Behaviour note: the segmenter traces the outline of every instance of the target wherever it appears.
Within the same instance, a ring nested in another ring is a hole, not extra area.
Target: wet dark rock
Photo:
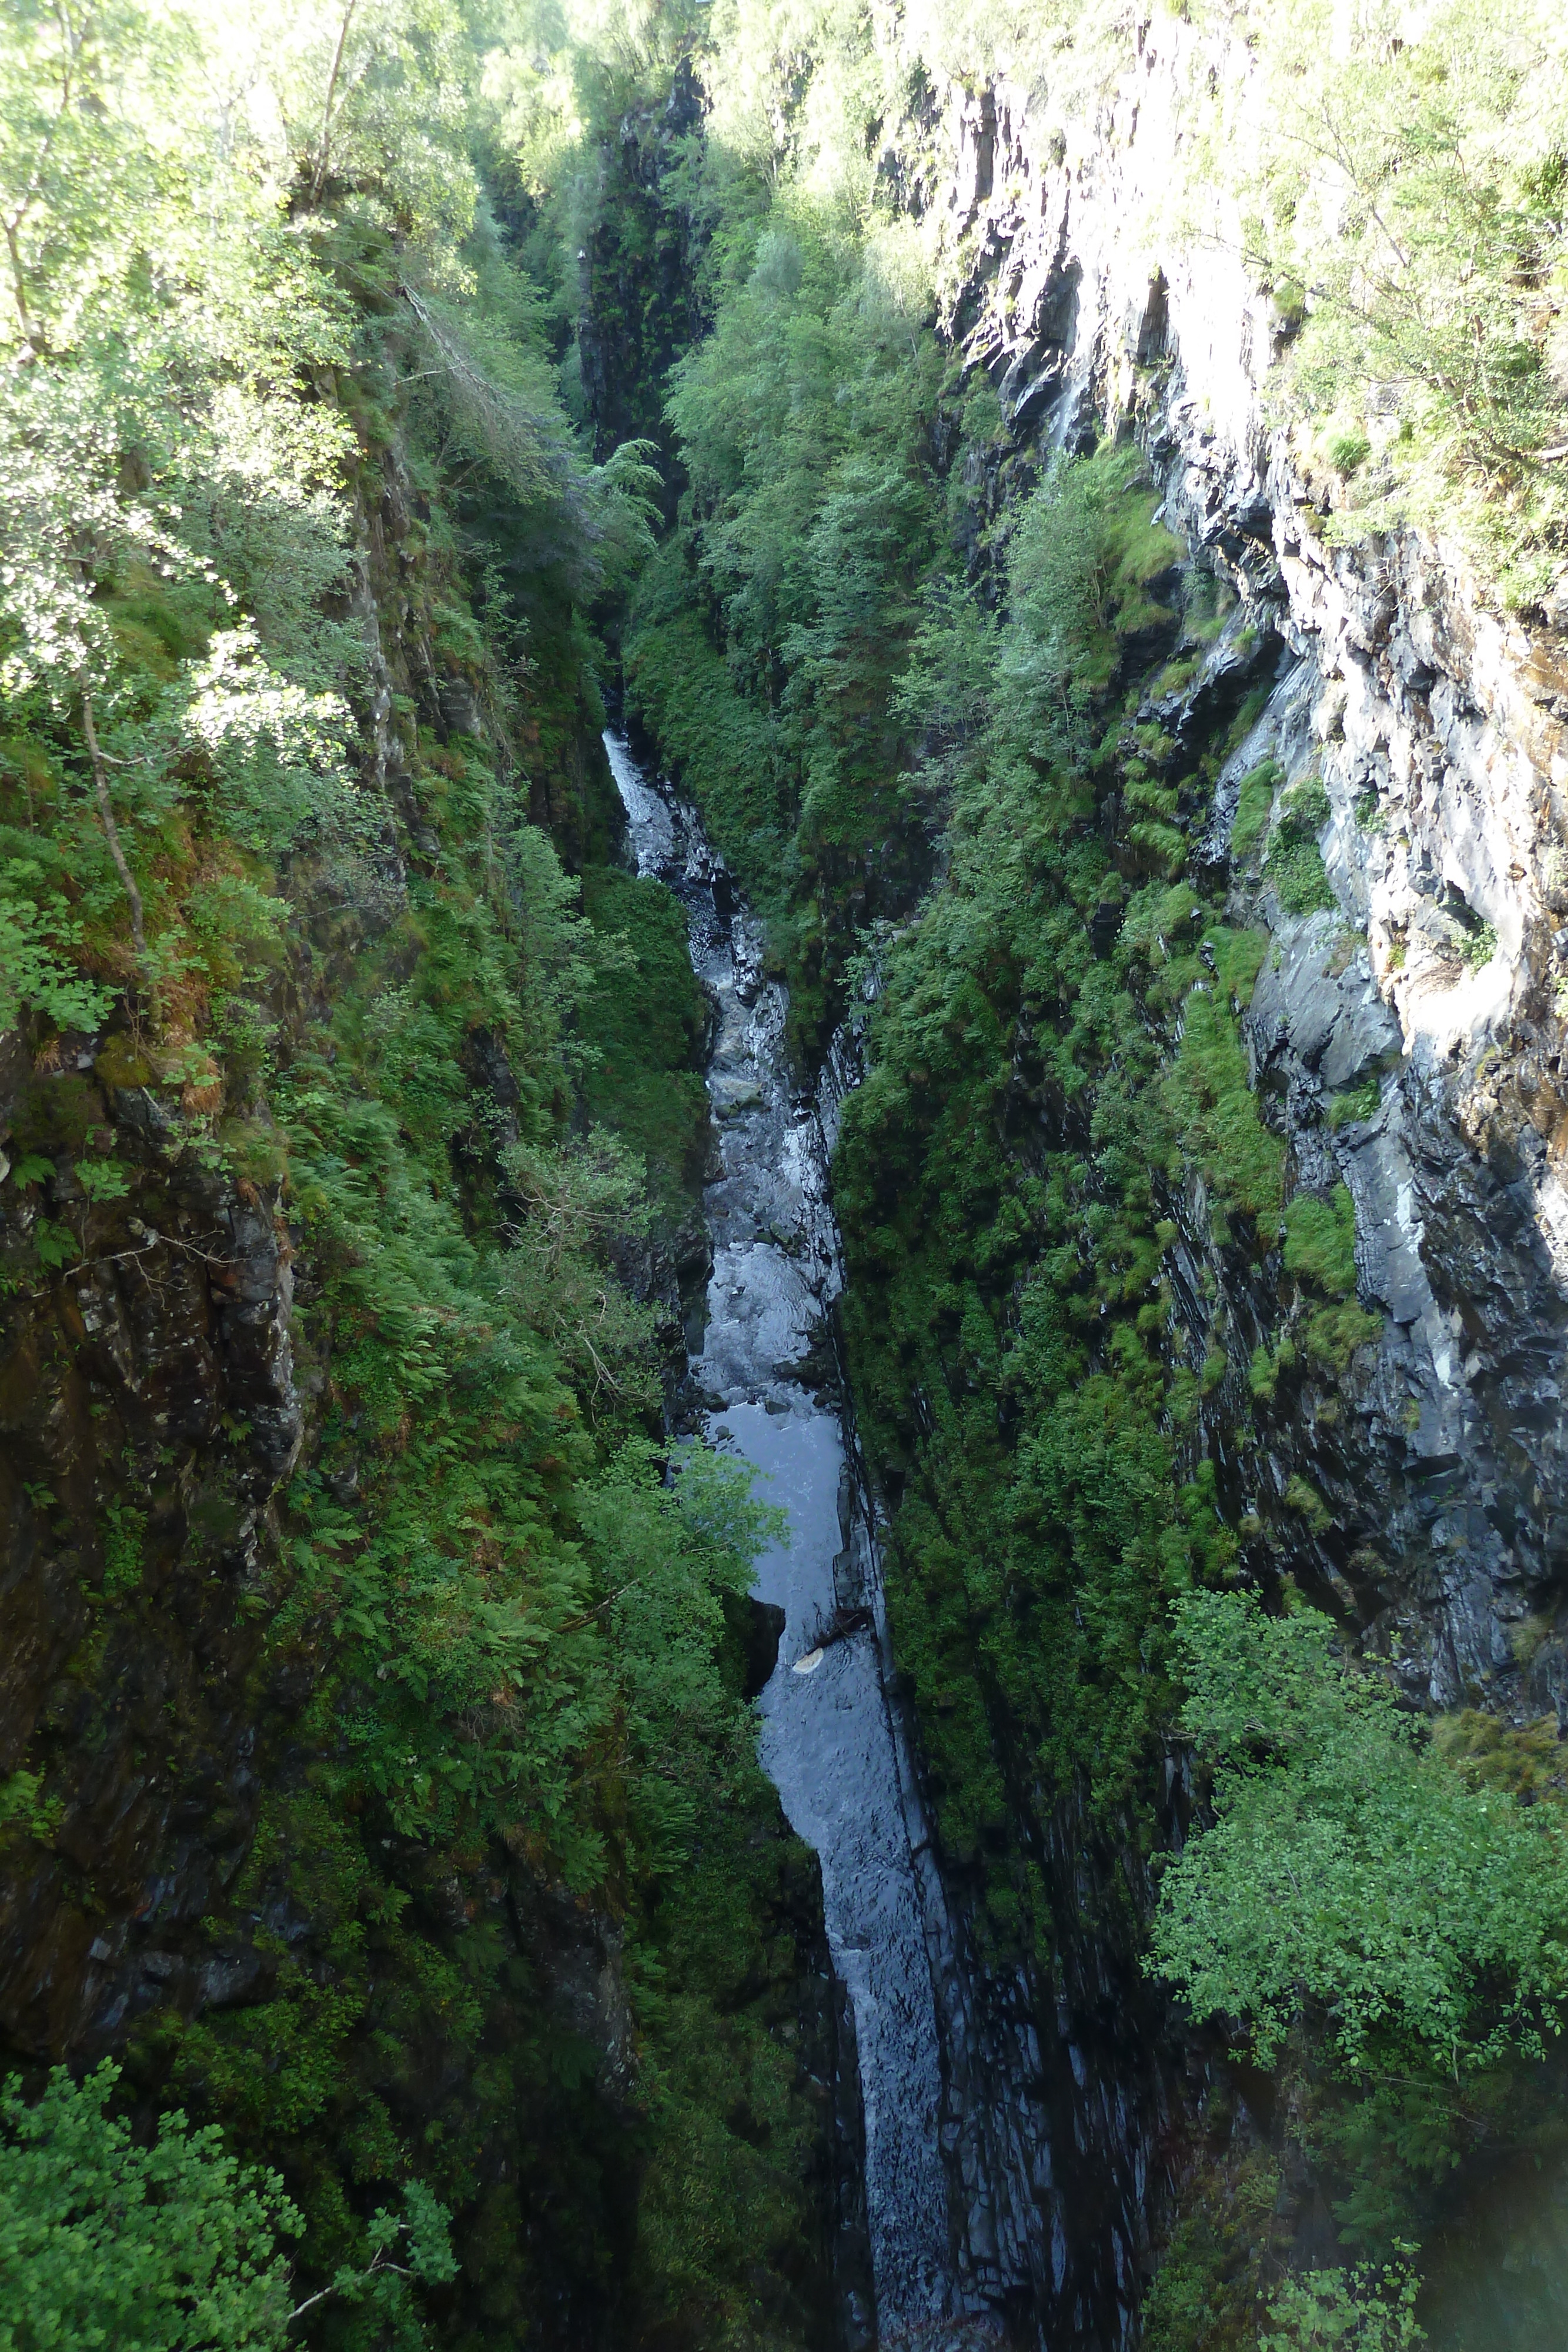
[[[841,1277],[836,1231],[827,1200],[825,1140],[835,1112],[800,1098],[789,1072],[784,990],[764,975],[759,926],[742,904],[721,916],[714,896],[713,866],[692,812],[638,771],[622,742],[610,747],[641,869],[665,871],[688,910],[695,969],[712,984],[720,1011],[709,1088],[727,1106],[706,1199],[714,1250],[706,1315],[693,1328],[688,1415],[764,1474],[763,1496],[788,1507],[792,1542],[763,1555],[758,1582],[774,1660],[761,1689],[762,1755],[792,1825],[822,1856],[826,1936],[840,1985],[834,2109],[840,2158],[838,2252],[840,2336],[852,2347],[875,2341],[939,2347],[995,2339],[990,2306],[954,2262],[950,2179],[938,2145],[943,2057],[931,1951],[949,1935],[941,1885],[916,1860],[930,1851],[904,1733],[886,1705],[884,1639],[868,1507],[852,1439],[834,1406],[842,1383],[821,1379],[834,1357],[829,1312]]]
[[[725,1612],[727,1622],[740,1642],[744,1662],[742,1695],[747,1702],[759,1696],[776,1669],[785,1622],[785,1612],[778,1605],[750,1595],[726,1595]]]
[[[1180,1234],[1166,1257],[1193,1368],[1221,1349],[1227,1370],[1200,1406],[1201,1437],[1260,1578],[1289,1572],[1426,1707],[1484,1706],[1514,1722],[1568,1714],[1568,1480],[1561,1406],[1568,1358],[1568,1086],[1555,992],[1568,960],[1566,654],[1542,614],[1505,624],[1414,533],[1339,548],[1266,409],[1254,326],[1279,350],[1291,322],[1254,319],[1200,255],[1149,287],[1127,206],[1144,138],[1138,110],[1108,114],[1071,163],[1050,144],[1023,90],[955,91],[945,123],[954,236],[973,238],[947,320],[955,341],[999,391],[1009,436],[965,473],[975,500],[959,534],[976,572],[986,528],[1053,448],[1077,447],[1085,418],[1138,433],[1163,493],[1162,519],[1237,601],[1189,681],[1146,692],[1139,714],[1197,759],[1218,743],[1244,693],[1275,689],[1245,739],[1222,760],[1210,803],[1182,802],[1194,880],[1230,891],[1226,920],[1270,934],[1244,1028],[1265,1116],[1285,1145],[1286,1195],[1353,1196],[1358,1304],[1382,1320],[1341,1369],[1298,1360],[1268,1399],[1253,1395],[1249,1364],[1298,1309],[1277,1245],[1216,1241],[1201,1186],[1172,1211]],[[1136,1971],[1136,1914],[1154,1899],[1137,1837],[1091,1837],[1069,1807],[1042,1822],[1019,1789],[1009,1837],[1041,1870],[1052,1913],[1053,1987],[1007,1980],[964,1950],[966,1890],[951,1885],[944,2144],[966,2191],[965,2260],[1030,2344],[1123,2345],[1212,2067],[1165,2014]],[[1243,777],[1275,760],[1283,793],[1312,783],[1327,796],[1318,843],[1335,906],[1304,917],[1283,911],[1258,848],[1233,871],[1229,843]],[[1139,55],[1155,125],[1168,60],[1153,41]],[[1310,2251],[1314,2189],[1303,2168],[1286,2194]],[[1109,897],[1089,918],[1093,950],[1110,953],[1121,909]]]

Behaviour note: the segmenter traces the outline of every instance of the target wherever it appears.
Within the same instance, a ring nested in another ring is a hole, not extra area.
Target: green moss
[[[1152,885],[1139,891],[1129,903],[1117,940],[1120,956],[1166,959],[1172,945],[1189,940],[1197,920],[1204,911],[1203,903],[1188,883],[1179,881],[1168,888]]]
[[[236,1176],[255,1185],[271,1187],[283,1183],[288,1166],[286,1140],[275,1127],[256,1119],[233,1119],[223,1122],[217,1139],[225,1160]]]
[[[1265,710],[1272,689],[1266,682],[1249,690],[1225,733],[1220,749],[1222,757],[1228,758],[1240,748]],[[1256,633],[1244,630],[1239,642],[1250,642]]]
[[[1377,1339],[1384,1327],[1381,1316],[1363,1310],[1353,1302],[1333,1307],[1314,1308],[1307,1315],[1300,1329],[1303,1352],[1323,1368],[1338,1376],[1343,1374],[1357,1349]]]
[[[1292,1367],[1297,1360],[1294,1343],[1285,1336],[1272,1348],[1267,1341],[1260,1342],[1249,1360],[1249,1381],[1251,1394],[1260,1401],[1272,1402],[1281,1372]]]
[[[1248,772],[1241,780],[1229,844],[1231,858],[1238,865],[1246,865],[1267,825],[1277,793],[1284,772],[1278,761],[1269,756]]]
[[[1133,467],[1124,450],[1107,454],[1099,461],[1130,477],[1107,518],[1105,532],[1111,593],[1118,635],[1124,635],[1170,618],[1169,607],[1155,601],[1147,592],[1186,558],[1186,545],[1156,520],[1146,475]]]
[[[1313,1532],[1322,1532],[1333,1525],[1333,1517],[1320,1495],[1308,1480],[1297,1474],[1289,1478],[1283,1496],[1285,1507],[1303,1517]]]
[[[1326,1201],[1303,1192],[1295,1196],[1285,1210],[1283,1262],[1287,1272],[1311,1282],[1333,1298],[1353,1297],[1355,1286],[1355,1223],[1354,1202],[1348,1189],[1342,1181]]]
[[[1332,1097],[1326,1113],[1331,1129],[1337,1129],[1346,1125],[1368,1119],[1376,1114],[1381,1099],[1381,1084],[1375,1076],[1354,1088],[1348,1089]]]
[[[1235,930],[1218,925],[1204,933],[1204,943],[1212,955],[1220,986],[1243,1012],[1249,1006],[1258,973],[1269,947],[1269,933],[1261,929]]]
[[[1332,814],[1326,793],[1320,781],[1310,779],[1293,788],[1282,803],[1265,861],[1265,879],[1273,886],[1283,911],[1299,915],[1333,908],[1337,904],[1316,839]]]
[[[1200,1170],[1218,1207],[1246,1213],[1265,1231],[1278,1220],[1282,1198],[1284,1147],[1262,1121],[1256,1097],[1250,1089],[1248,1060],[1235,1019],[1211,989],[1197,988],[1185,1001],[1181,1043],[1163,1082],[1163,1093],[1184,1149]]]
[[[145,1054],[140,1050],[129,1034],[121,1032],[112,1035],[104,1043],[94,1062],[95,1074],[103,1085],[130,1089],[149,1086],[154,1080],[152,1067]]]
[[[73,1157],[84,1150],[95,1135],[110,1133],[102,1095],[92,1081],[69,1071],[34,1078],[25,1087],[14,1116],[14,1132],[24,1151],[37,1151],[53,1156],[68,1152]]]
[[[1333,908],[1338,904],[1317,845],[1310,841],[1296,841],[1270,850],[1266,866],[1266,877],[1273,886],[1282,910],[1298,916]]]
[[[1185,656],[1166,664],[1154,682],[1150,689],[1152,695],[1158,697],[1183,692],[1202,668],[1202,656],[1197,654]],[[1193,621],[1189,611],[1184,631],[1184,639],[1192,634]],[[1220,624],[1217,623],[1213,633],[1217,635]]]
[[[1436,1748],[1473,1790],[1493,1790],[1517,1799],[1568,1805],[1568,1777],[1553,1714],[1522,1727],[1513,1727],[1495,1716],[1467,1708],[1456,1714],[1439,1716],[1433,1720],[1432,1734]]]

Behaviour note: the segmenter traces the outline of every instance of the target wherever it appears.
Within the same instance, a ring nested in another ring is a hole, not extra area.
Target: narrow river
[[[761,929],[705,840],[695,813],[643,774],[620,736],[604,737],[640,873],[666,881],[686,908],[694,970],[715,993],[722,1016],[707,1079],[723,1167],[704,1195],[714,1255],[704,1340],[691,1370],[709,1441],[756,1468],[758,1496],[786,1509],[790,1540],[758,1559],[756,1593],[786,1612],[778,1665],[762,1696],[761,1757],[792,1826],[820,1856],[831,1955],[853,2006],[864,2116],[867,2210],[881,2352],[954,2352],[998,2342],[995,2323],[977,2315],[959,2284],[941,2145],[942,2070],[929,1915],[940,1897],[907,1745],[886,1695],[886,1631],[866,1495],[830,1388],[823,1389],[825,1320],[841,1280],[839,1238],[827,1189],[828,1136],[838,1105],[831,1086],[818,1101],[793,1093],[785,1043],[786,991],[764,975]]]

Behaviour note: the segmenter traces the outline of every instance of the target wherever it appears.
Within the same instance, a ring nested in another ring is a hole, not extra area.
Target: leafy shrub
[[[243,2352],[283,2344],[291,2307],[287,2259],[277,2238],[298,2234],[300,2220],[275,2174],[241,2171],[214,2126],[193,2131],[179,2111],[163,2116],[153,2147],[136,2147],[128,2124],[107,2111],[120,2070],[107,2061],[79,2084],[57,2067],[37,2104],[26,2105],[15,2077],[0,2095],[0,2346],[7,2352],[54,2352],[99,2345],[121,2352]]]
[[[1120,656],[1118,638],[1171,614],[1151,600],[1148,585],[1170,572],[1184,552],[1180,542],[1152,519],[1152,488],[1143,454],[1135,446],[1107,446],[1087,459],[1058,458],[1020,512],[1008,551],[1008,573],[1014,632],[1003,655],[1002,674],[1011,689],[1027,695],[1042,722],[1059,731],[1108,687]]]
[[[1271,2296],[1258,2340],[1259,2352],[1409,2352],[1427,2339],[1415,2315],[1418,2281],[1407,2260],[1387,2264],[1363,2263],[1351,2268],[1331,2267],[1288,2276]]]
[[[1375,1076],[1359,1086],[1338,1094],[1330,1100],[1327,1116],[1331,1129],[1337,1129],[1348,1124],[1371,1118],[1376,1112],[1381,1102],[1381,1084]]]
[[[1196,2014],[1239,2020],[1260,2063],[1271,2064],[1291,2031],[1308,2017],[1340,2066],[1352,2072],[1390,2060],[1428,2070],[1476,2068],[1557,2030],[1568,1991],[1568,1854],[1558,1822],[1465,1783],[1427,1748],[1384,1684],[1339,1657],[1332,1622],[1312,1611],[1270,1619],[1250,1594],[1197,1592],[1177,1604],[1176,1639],[1186,1695],[1179,1724],[1213,1775],[1214,1827],[1194,1836],[1165,1877],[1148,1966],[1181,1989]]]
[[[1321,853],[1314,842],[1299,840],[1284,844],[1270,852],[1267,868],[1268,879],[1273,884],[1281,909],[1288,914],[1302,915],[1333,908],[1337,903]]]
[[[1464,927],[1464,934],[1458,943],[1458,951],[1461,961],[1471,970],[1479,970],[1490,961],[1497,952],[1499,941],[1495,926],[1483,917]]]
[[[0,1782],[0,1843],[14,1844],[21,1839],[46,1844],[51,1843],[64,1817],[64,1806],[60,1800],[43,1799],[44,1775],[23,1769],[15,1771]]]

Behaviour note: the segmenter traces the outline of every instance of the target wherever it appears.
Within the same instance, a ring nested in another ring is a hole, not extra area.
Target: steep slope
[[[1437,0],[1387,19],[1312,0],[1236,11],[755,5],[404,6],[26,10],[1,57],[0,1063],[5,1575],[0,2031],[27,2084],[112,2053],[139,2132],[179,2100],[298,2201],[298,2299],[258,2340],[784,2347],[864,2337],[833,2275],[849,2113],[815,1871],[758,1771],[749,1701],[771,1645],[746,1595],[768,1521],[723,1463],[670,1443],[702,1320],[711,1004],[691,978],[676,900],[628,869],[601,746],[602,691],[685,791],[768,929],[764,978],[786,977],[801,1094],[827,1066],[848,1281],[835,1338],[875,1501],[899,1710],[926,1780],[915,1863],[942,2044],[938,2140],[967,2342],[1249,2347],[1521,2344],[1562,2333],[1568,1660],[1562,1559],[1567,733],[1564,26],[1547,6]]]
[[[1352,1655],[1437,1724],[1408,1801],[1559,1807],[1562,1255],[1557,983],[1564,702],[1554,478],[1552,199],[1514,282],[1532,290],[1542,458],[1439,478],[1419,352],[1400,391],[1366,387],[1375,355],[1336,329],[1334,263],[1309,290],[1247,251],[1246,179],[1211,143],[1275,101],[1255,44],[1175,17],[985,72],[985,29],[951,18],[864,45],[837,22],[787,59],[750,21],[713,35],[709,172],[670,155],[665,201],[717,222],[712,339],[675,371],[669,406],[689,485],[679,531],[641,585],[626,650],[632,707],[770,914],[814,1055],[855,978],[877,996],[835,1171],[851,1268],[844,1331],[866,1445],[886,1509],[890,1615],[927,1756],[958,1940],[932,1922],[949,1987],[953,2210],[972,2275],[1028,2341],[1123,2341],[1171,2230],[1149,2340],[1251,2343],[1265,2303],[1292,2330],[1405,2291],[1344,2264],[1427,2237],[1432,2325],[1468,2342],[1462,2284],[1492,2179],[1561,2154],[1558,2074],[1490,2008],[1509,1971],[1453,1929],[1469,2067],[1444,2091],[1416,1992],[1389,1980],[1387,2042],[1346,2068],[1333,2020],[1404,1866],[1366,1859],[1367,1912],[1334,1879],[1287,1904],[1286,1970],[1340,1905],[1341,1956],[1265,2068],[1232,2065],[1144,1972],[1152,1927],[1171,1979],[1196,1982],[1157,1907],[1158,1863],[1235,1793],[1195,1707],[1203,1657],[1171,1643],[1171,1606],[1197,1581],[1323,1612],[1338,1643],[1301,1671],[1333,1713]],[[1496,2326],[1550,2329],[1563,2292],[1531,2198]],[[724,198],[746,98],[768,91],[779,191]],[[1372,38],[1333,67],[1392,108],[1422,103]],[[1433,41],[1474,34],[1491,70],[1496,24],[1448,13]],[[1549,1906],[1558,1865],[1552,1825],[1529,1851]],[[914,253],[923,241],[938,289],[933,337]],[[1514,604],[1486,584],[1511,532]],[[1419,1839],[1389,1780],[1390,1834]]]
[[[13,161],[70,152],[18,214],[5,333],[3,808],[4,1713],[0,1722],[0,2035],[26,2084],[113,2055],[139,2131],[176,2104],[281,2176],[302,2225],[292,2290],[316,2341],[815,2342],[830,2320],[834,2024],[815,1874],[755,1764],[747,1586],[758,1521],[738,1484],[702,1460],[668,1477],[664,1400],[703,1245],[695,1201],[710,1138],[699,1070],[709,1024],[670,893],[622,869],[589,613],[645,535],[644,476],[580,457],[559,407],[529,289],[499,249],[468,156],[461,27],[390,9],[324,28],[264,20],[238,114],[214,120],[213,91],[231,62],[211,26],[41,17],[5,61]],[[384,2265],[410,2182],[444,2205],[456,2251],[423,2292]],[[272,148],[258,89],[322,127],[318,149]],[[33,2323],[22,2252],[6,2292]]]

